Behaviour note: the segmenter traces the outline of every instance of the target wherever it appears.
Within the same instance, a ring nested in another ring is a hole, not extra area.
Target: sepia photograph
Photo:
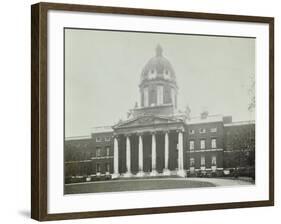
[[[255,185],[255,122],[256,108],[255,95],[256,37],[226,36],[168,33],[72,28],[64,27],[64,162],[64,194],[102,193],[126,191],[138,191],[193,188],[210,188],[241,187]]]

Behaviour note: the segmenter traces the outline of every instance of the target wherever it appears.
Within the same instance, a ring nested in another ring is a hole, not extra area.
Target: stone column
[[[119,176],[119,157],[118,142],[117,136],[115,136],[114,139],[114,172],[112,176],[113,179],[116,178],[120,177]]]
[[[143,143],[142,136],[143,135],[139,134],[139,138],[137,139],[139,139],[138,152],[138,162],[139,170],[137,174],[137,176],[142,177],[144,175],[143,168]]]
[[[163,173],[165,175],[170,175],[170,170],[168,169],[169,159],[169,137],[168,132],[169,131],[165,132],[165,141],[164,145],[165,143],[164,148],[165,146],[164,161],[165,161]]]
[[[185,173],[183,167],[183,132],[181,129],[178,133],[178,175],[184,177],[185,177]]]
[[[131,175],[131,149],[130,138],[127,134],[126,139],[126,166],[127,172],[123,175],[126,177],[130,177]]]
[[[152,156],[151,154],[152,158],[152,171],[150,175],[153,176],[157,175],[156,166],[156,138],[155,133],[152,133]]]

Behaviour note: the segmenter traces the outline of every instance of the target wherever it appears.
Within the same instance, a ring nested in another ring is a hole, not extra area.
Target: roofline
[[[225,127],[232,126],[247,125],[251,124],[255,124],[255,120],[250,120],[246,121],[239,121],[230,123],[224,124]]]
[[[188,125],[205,124],[206,123],[217,123],[221,122],[221,123],[223,122],[223,118],[226,117],[221,114],[215,114],[213,115],[208,115],[206,118],[202,119],[201,120],[201,116],[192,117],[184,123],[186,123]],[[208,118],[212,117],[210,118],[215,117],[219,117],[219,119],[218,120],[212,121],[208,120]],[[198,119],[199,117],[199,120],[195,121],[191,121],[194,119]]]
[[[91,136],[89,135],[85,136],[75,136],[65,137],[66,142],[67,141],[72,140],[78,140],[91,139]]]
[[[98,127],[93,127],[91,131],[91,134],[104,133],[108,133],[113,132],[113,127],[111,126],[96,126]]]
[[[144,115],[130,119],[127,120],[120,123],[118,123],[112,127],[114,130],[116,129],[129,128],[127,127],[120,127],[120,125],[128,124],[129,123],[139,119],[141,117],[152,117],[168,120],[171,118],[167,116],[166,116],[146,114],[147,115]],[[185,122],[181,120],[178,119],[168,124],[175,123],[184,123],[185,125]],[[143,125],[137,125],[133,127],[140,127],[149,126],[151,125],[145,124]]]
[[[130,111],[139,110],[143,110],[149,108],[154,108],[169,107],[173,107],[173,104],[171,103],[167,104],[165,104],[157,105],[153,106],[141,107],[130,109]],[[144,114],[143,116],[145,116]]]

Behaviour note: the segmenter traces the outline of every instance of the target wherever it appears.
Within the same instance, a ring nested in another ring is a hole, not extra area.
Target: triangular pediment
[[[150,115],[152,116],[143,116],[129,120],[121,122],[114,126],[115,130],[117,128],[127,128],[141,126],[151,126],[157,124],[164,124],[173,123],[178,121],[178,119],[167,117],[161,117]]]

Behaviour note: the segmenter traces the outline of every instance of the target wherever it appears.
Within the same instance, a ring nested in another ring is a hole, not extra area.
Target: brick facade
[[[242,169],[249,168],[253,169],[255,162],[255,126],[254,122],[227,123],[222,122],[206,122],[187,124],[184,133],[184,170],[191,175],[200,172],[214,172],[214,166],[217,173],[221,173],[225,170]],[[108,175],[113,173],[113,131],[110,132],[94,133],[87,139],[80,138],[65,140],[65,177],[75,176]],[[158,173],[162,173],[164,165],[164,134],[159,132],[156,136],[156,150],[157,154],[156,163],[156,168]],[[178,165],[177,142],[176,132],[170,134],[169,148],[170,152],[169,165],[169,170],[176,170]],[[149,135],[144,135],[143,139],[144,143],[144,172],[151,172],[151,139]],[[137,136],[131,136],[131,167],[133,175],[138,172],[138,140]],[[119,150],[119,173],[126,173],[126,150]],[[119,146],[121,149],[126,147],[125,137],[120,135],[120,141]],[[200,143],[201,139],[205,141],[205,148]]]

